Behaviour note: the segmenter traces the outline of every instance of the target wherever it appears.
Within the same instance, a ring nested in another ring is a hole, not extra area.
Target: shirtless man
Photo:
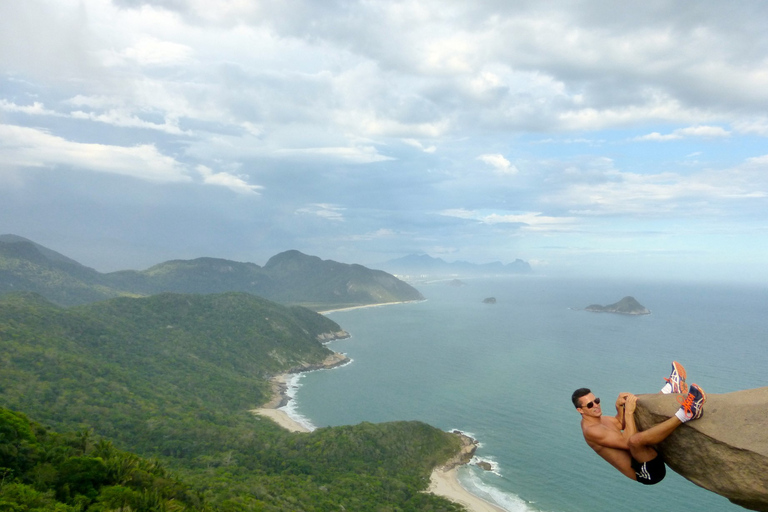
[[[692,384],[688,393],[680,408],[674,416],[642,432],[638,432],[634,417],[637,397],[630,393],[620,393],[615,404],[617,412],[616,417],[603,417],[599,400],[588,388],[581,388],[575,391],[572,396],[573,404],[582,416],[581,425],[585,441],[599,455],[630,479],[649,485],[660,482],[666,474],[666,468],[662,456],[654,448],[685,422],[698,418],[702,415],[706,394],[696,384]],[[685,382],[685,370],[679,363],[673,362],[671,375],[661,392],[686,394],[687,388]]]

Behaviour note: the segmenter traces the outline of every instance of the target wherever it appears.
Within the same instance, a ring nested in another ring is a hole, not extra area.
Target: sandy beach
[[[449,469],[437,468],[432,472],[430,484],[428,492],[444,497],[456,503],[463,505],[471,512],[505,512],[505,510],[467,491],[460,483],[458,479],[458,467]]]
[[[431,475],[430,485],[427,491],[463,505],[471,512],[506,512],[501,508],[494,505],[471,493],[461,486],[457,476],[458,468],[454,466],[449,468],[443,467],[434,469]],[[292,432],[307,433],[311,431],[294,420],[282,409],[288,399],[286,395],[287,383],[292,374],[282,374],[274,377],[270,380],[272,387],[272,399],[262,407],[251,411],[254,413],[269,418],[283,428]],[[344,357],[339,354],[328,359],[328,363],[337,362]]]
[[[391,305],[402,304],[414,302],[421,302],[421,300],[416,300],[414,301],[399,301],[383,303],[370,304],[366,305],[354,306],[341,308],[326,310],[322,310],[316,311],[320,314],[324,314],[341,311],[345,311],[359,309],[370,308]]]
[[[287,381],[290,377],[290,374],[282,374],[272,378],[270,381],[272,388],[272,397],[270,401],[262,407],[251,411],[252,412],[269,418],[283,428],[292,432],[310,432],[310,430],[289,417],[285,411],[280,409],[288,399],[285,393],[287,388]]]

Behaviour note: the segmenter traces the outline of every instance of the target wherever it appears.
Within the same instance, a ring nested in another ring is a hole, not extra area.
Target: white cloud
[[[34,102],[30,105],[19,105],[0,98],[0,111],[17,112],[35,116],[68,117],[73,119],[86,120],[107,124],[118,127],[139,128],[156,130],[177,135],[191,135],[190,131],[183,131],[179,128],[177,119],[166,118],[162,124],[149,122],[141,119],[127,108],[111,109],[103,113],[76,111],[69,113],[63,113],[48,109],[40,102]],[[102,105],[109,100],[96,98],[91,101],[84,97],[80,96],[72,99],[68,103],[85,105],[89,103],[93,105]]]
[[[371,241],[385,239],[389,239],[403,234],[391,229],[381,228],[375,231],[362,234],[345,236],[340,237],[341,240],[350,241]]]
[[[279,149],[274,152],[275,156],[283,158],[291,158],[301,160],[309,159],[313,161],[331,160],[353,164],[366,164],[394,160],[394,158],[379,154],[376,148],[371,146],[364,146],[362,147],[329,147],[307,148]]]
[[[55,112],[45,108],[44,104],[40,102],[34,102],[30,105],[18,105],[12,102],[10,102],[4,99],[0,99],[0,110],[8,112],[18,112],[30,115],[35,115],[56,116],[60,115]]]
[[[495,169],[497,173],[504,175],[513,175],[518,173],[518,169],[507,159],[502,154],[485,154],[477,157],[477,159],[487,164]]]
[[[186,45],[162,40],[149,36],[143,37],[132,46],[123,51],[123,55],[127,58],[134,60],[141,65],[151,66],[174,65],[186,64],[190,62],[194,53],[193,49]]]
[[[461,209],[448,209],[439,212],[440,215],[445,216],[475,221],[482,224],[495,225],[504,224],[519,225],[521,229],[532,231],[560,231],[568,228],[576,222],[575,218],[570,216],[564,217],[547,216],[539,212],[509,213],[503,213]]]
[[[179,182],[190,181],[190,177],[185,174],[184,166],[174,159],[160,153],[154,145],[146,144],[129,147],[90,143],[73,142],[37,129],[4,124],[0,124],[0,160],[6,165],[13,168],[34,167],[49,167],[64,166],[92,171],[125,175],[145,180],[159,182]]]
[[[345,220],[342,212],[346,209],[332,204],[322,203],[316,203],[296,210],[297,214],[307,215],[319,217],[326,220],[342,222]]]
[[[166,118],[164,123],[161,124],[149,122],[141,119],[127,110],[122,110],[114,109],[100,114],[75,111],[71,113],[71,117],[77,119],[84,119],[96,122],[103,123],[118,127],[137,128],[156,130],[172,134],[181,135],[181,134],[190,135],[190,132],[181,130],[178,125],[178,120]]]
[[[768,137],[768,118],[748,118],[746,119],[739,119],[734,121],[733,126],[736,131],[745,134],[755,134]]]
[[[434,153],[437,149],[435,145],[425,146],[419,141],[415,139],[407,138],[409,139],[402,139],[403,142],[408,145],[416,148],[426,153]]]
[[[599,174],[582,173],[583,181],[578,181],[578,176],[571,176],[572,181],[559,190],[546,193],[542,196],[543,203],[567,209],[575,216],[640,216],[648,218],[717,216],[726,217],[764,208],[764,199],[768,197],[768,156],[749,158],[741,164],[731,168],[700,171],[687,174],[668,172],[645,174],[608,169],[602,173],[602,179],[598,179]]]
[[[660,141],[679,140],[694,137],[710,138],[725,137],[729,137],[732,133],[719,126],[692,126],[675,130],[668,134],[663,134],[655,132],[635,138],[638,141]]]
[[[196,169],[202,177],[205,184],[223,186],[235,192],[242,194],[254,194],[258,195],[262,187],[258,185],[250,185],[242,177],[224,172],[215,172],[207,166],[199,165]]]

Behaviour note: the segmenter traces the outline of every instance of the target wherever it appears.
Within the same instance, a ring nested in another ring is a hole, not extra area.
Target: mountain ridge
[[[59,305],[77,305],[122,296],[146,296],[165,292],[186,293],[221,293],[231,291],[245,292],[279,302],[304,305],[311,309],[318,310],[425,299],[420,292],[410,285],[383,271],[370,269],[361,265],[341,263],[304,254],[297,250],[288,250],[271,257],[264,267],[248,262],[240,262],[218,258],[202,257],[190,260],[168,260],[144,270],[125,270],[108,273],[101,273],[61,254],[17,235],[1,235],[0,240],[0,293],[16,291],[36,291]]]
[[[426,254],[411,254],[406,256],[390,260],[379,266],[398,275],[410,275],[417,274],[435,276],[460,275],[476,275],[480,276],[497,275],[531,274],[533,271],[530,264],[521,259],[516,259],[513,263],[505,264],[498,261],[482,264],[477,264],[464,261],[447,262],[441,258],[433,257]]]

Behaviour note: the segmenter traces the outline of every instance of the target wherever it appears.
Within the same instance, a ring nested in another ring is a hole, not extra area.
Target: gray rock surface
[[[768,512],[768,387],[723,394],[708,394],[703,416],[680,427],[658,447],[670,468],[693,483],[727,498],[734,503],[751,510]],[[672,416],[679,409],[678,396],[657,394],[639,396],[635,417],[639,429],[644,430]]]

